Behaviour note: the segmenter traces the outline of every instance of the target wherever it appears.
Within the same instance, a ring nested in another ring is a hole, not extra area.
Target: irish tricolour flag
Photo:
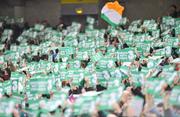
[[[104,7],[102,8],[101,13],[101,18],[102,18],[111,25],[113,26],[117,26],[119,24],[122,17],[123,11],[124,11],[124,7],[119,4],[118,1],[114,1],[116,2],[110,2],[106,3]]]

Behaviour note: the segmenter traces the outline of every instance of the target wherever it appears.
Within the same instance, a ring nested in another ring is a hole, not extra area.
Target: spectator
[[[52,57],[53,61],[54,62],[58,62],[59,60],[59,51],[60,50],[56,49],[54,54],[53,55],[53,59]]]
[[[177,18],[178,16],[177,6],[173,4],[174,5],[171,5],[168,11],[168,15],[174,17],[172,18]]]
[[[11,39],[6,39],[5,42],[4,46],[5,50],[10,50],[11,45],[11,41],[12,37],[9,38]]]
[[[24,25],[24,30],[28,30],[30,27],[28,22],[25,22]]]

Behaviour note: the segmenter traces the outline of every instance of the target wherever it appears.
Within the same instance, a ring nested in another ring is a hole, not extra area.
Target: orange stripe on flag
[[[121,16],[123,14],[124,8],[124,7],[120,5],[117,1],[113,2],[110,2],[105,5],[110,9],[113,9],[119,13]]]

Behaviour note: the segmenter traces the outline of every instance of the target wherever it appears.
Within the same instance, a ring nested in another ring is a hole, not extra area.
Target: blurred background
[[[0,0],[0,16],[22,17],[30,24],[34,24],[35,22],[44,20],[49,22],[51,25],[55,25],[61,22],[68,25],[71,21],[78,21],[82,23],[86,22],[85,21],[85,16],[90,16],[94,17],[98,19],[97,26],[102,27],[106,26],[106,23],[99,18],[100,11],[103,6],[107,1],[112,1],[110,0]],[[180,9],[180,0],[119,0],[121,5],[123,5],[125,8],[124,16],[128,17],[131,20],[140,19],[146,19],[157,18],[167,14],[169,7],[173,4],[177,6],[177,9]]]

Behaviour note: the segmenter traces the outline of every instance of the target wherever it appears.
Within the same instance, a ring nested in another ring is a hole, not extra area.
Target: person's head
[[[54,52],[53,50],[50,50],[50,53],[51,55],[55,53]]]
[[[147,64],[147,62],[148,61],[144,60],[143,59],[142,64]]]
[[[161,23],[162,19],[162,17],[158,17],[157,20],[158,23]]]
[[[63,81],[62,82],[62,87],[70,86],[69,85],[69,81],[65,80]]]
[[[131,90],[132,94],[136,96],[136,95],[141,97],[142,96],[141,87],[139,86],[137,87],[133,87]]]
[[[137,57],[136,56],[135,61],[139,61],[139,57]]]
[[[173,5],[170,6],[168,11],[168,15],[172,16],[174,18],[178,17],[177,16],[177,6],[173,4]]]
[[[81,67],[85,69],[86,67],[86,65],[83,61],[81,64]]]
[[[176,11],[177,10],[177,6],[174,4],[173,3],[170,7],[170,9]]]
[[[121,97],[121,101],[124,103],[126,103],[131,97],[131,93],[130,92],[126,90],[127,91],[124,91]]]
[[[19,109],[21,110],[22,109],[22,105],[20,104],[18,104]]]
[[[113,41],[117,42],[118,44],[119,42],[118,37],[113,37]]]
[[[40,52],[38,52],[37,55],[40,56]]]
[[[95,51],[97,52],[95,53],[97,53],[101,50],[97,48]]]
[[[158,106],[155,108],[158,110],[153,112],[153,109],[151,112],[153,113],[158,117],[162,115],[163,115],[164,111],[164,107],[163,109],[164,105],[162,102],[156,105]]]
[[[25,108],[29,108],[29,103],[25,103]]]
[[[55,115],[55,112],[57,111],[54,110],[50,112],[51,115]]]
[[[78,86],[74,84],[71,84],[71,90],[77,90],[78,88]]]
[[[121,66],[122,62],[121,64],[121,61],[117,61],[115,62],[116,66],[117,67]]]
[[[58,53],[59,53],[59,49],[56,49],[55,52]]]
[[[5,76],[6,75],[8,75],[8,73],[6,69],[4,71]]]
[[[71,67],[69,63],[66,65],[67,70],[68,69]]]
[[[103,55],[105,55],[107,51],[106,49],[104,50],[102,50]]]

